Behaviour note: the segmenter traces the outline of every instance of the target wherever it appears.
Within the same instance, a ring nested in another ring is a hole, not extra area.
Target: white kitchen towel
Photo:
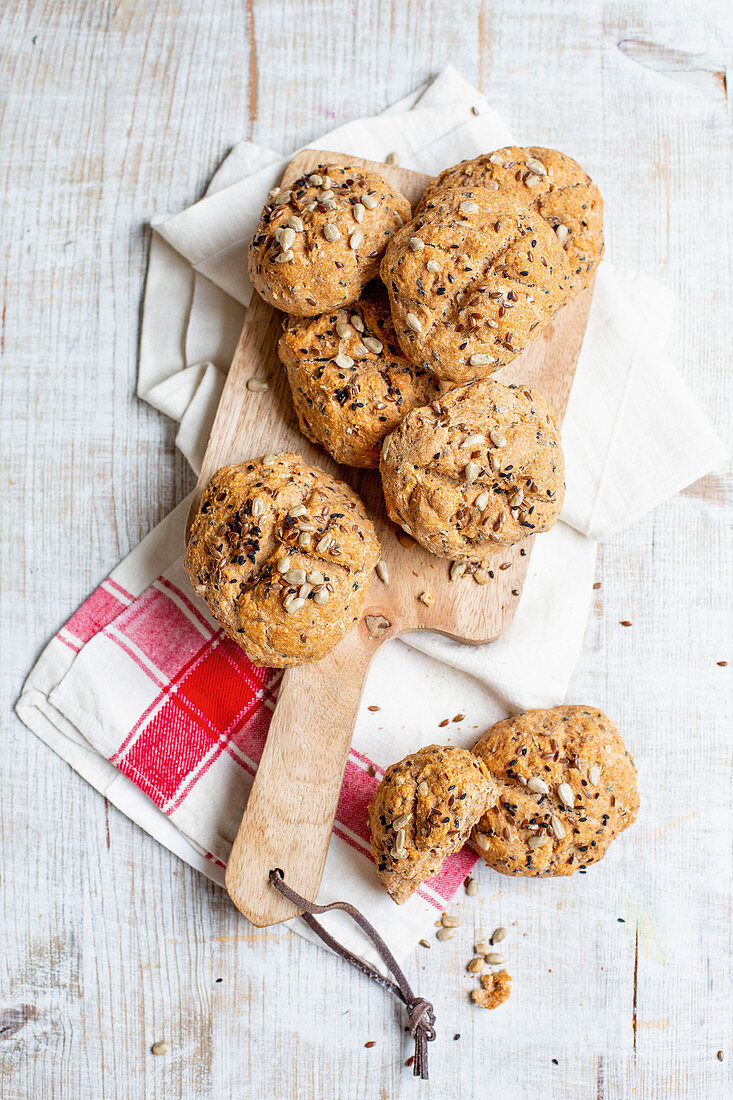
[[[381,766],[436,738],[437,719],[464,712],[466,719],[440,731],[451,743],[469,745],[484,727],[510,711],[562,702],[581,650],[595,560],[595,538],[608,536],[723,461],[725,452],[663,352],[671,310],[669,294],[650,279],[620,272],[604,261],[599,270],[591,316],[563,433],[568,466],[568,491],[563,523],[537,540],[517,616],[505,636],[488,646],[468,647],[425,634],[385,646],[372,665],[354,743]],[[267,191],[275,183],[287,159],[246,141],[235,148],[215,176],[205,198],[180,214],[155,219],[146,289],[138,393],[181,424],[176,442],[197,469],[251,291],[246,278],[246,248]],[[17,710],[25,722],[110,800],[173,851],[220,883],[222,870],[211,858],[212,821],[179,823],[156,807],[105,755],[117,716],[111,713],[104,688],[119,669],[96,657],[104,642],[97,633],[73,646],[65,627],[47,647],[26,682]],[[350,122],[312,145],[380,160],[397,151],[404,165],[433,174],[456,161],[512,141],[507,127],[479,94],[450,67],[428,86],[376,117]],[[404,953],[429,927],[435,911],[416,897],[398,911],[376,885],[373,869],[345,840],[333,836],[320,899],[347,896],[380,926],[396,953]],[[185,501],[119,565],[97,591],[100,599],[141,598],[148,588],[177,575],[187,505]],[[341,932],[353,949],[365,949],[360,937],[345,927]],[[685,419],[685,447],[679,447],[676,426]],[[381,705],[378,714],[367,709],[371,702]]]

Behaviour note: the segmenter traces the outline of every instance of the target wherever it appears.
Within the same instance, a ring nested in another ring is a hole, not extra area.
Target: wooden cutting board
[[[526,574],[534,538],[495,553],[494,579],[480,586],[470,578],[449,582],[449,562],[430,555],[415,543],[403,545],[386,514],[378,472],[341,467],[299,433],[285,371],[276,354],[283,317],[254,293],[225,384],[198,481],[191,515],[195,512],[203,487],[218,468],[270,452],[293,451],[349,483],[364,501],[377,530],[390,579],[387,586],[374,576],[360,623],[324,660],[285,670],[264,751],[227,868],[226,886],[235,904],[255,925],[264,926],[291,918],[298,910],[269,885],[268,874],[272,868],[282,868],[291,887],[310,900],[317,897],[345,766],[367,670],[380,645],[409,631],[431,630],[468,644],[482,644],[499,637],[514,615]],[[569,303],[522,355],[493,376],[504,383],[528,383],[543,392],[562,422],[584,334],[592,295],[591,286]],[[295,156],[282,176],[283,187],[323,164],[356,164],[381,174],[415,205],[430,178],[399,167],[308,149]],[[267,381],[270,387],[261,393],[247,389],[247,380],[254,376]],[[418,598],[425,591],[435,597],[429,607]]]

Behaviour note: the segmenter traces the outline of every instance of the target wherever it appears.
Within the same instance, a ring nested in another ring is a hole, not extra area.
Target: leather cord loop
[[[302,911],[301,918],[324,943],[342,958],[404,1003],[409,1012],[409,1028],[415,1042],[415,1054],[413,1064],[413,1075],[428,1080],[428,1062],[427,1043],[435,1039],[435,1016],[432,1004],[423,998],[415,996],[402,970],[381,936],[366,918],[353,906],[346,902],[336,902],[326,905],[318,905],[305,899],[285,883],[283,871],[276,869],[269,872],[269,883]],[[391,980],[335,940],[315,917],[334,910],[342,911],[351,917],[372,942],[395,979]]]

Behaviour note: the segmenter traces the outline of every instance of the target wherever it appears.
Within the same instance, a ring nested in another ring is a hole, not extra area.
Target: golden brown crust
[[[565,251],[572,274],[571,287],[574,292],[586,286],[604,251],[603,226],[603,200],[597,187],[577,162],[556,150],[539,147],[505,147],[490,153],[464,161],[446,170],[429,184],[418,209],[437,192],[445,188],[484,187],[496,190],[523,203],[543,217],[555,232]]]
[[[317,660],[326,655],[354,625],[360,616],[371,575],[379,556],[379,543],[362,503],[349,487],[293,454],[283,453],[220,469],[207,485],[191,529],[184,564],[196,592],[206,603],[228,637],[240,644],[254,664],[281,667]]]
[[[474,1004],[490,1010],[497,1007],[509,998],[511,989],[511,978],[506,970],[502,970],[481,976],[480,980],[482,989],[476,989],[471,992],[471,998]]]
[[[425,201],[419,214],[393,237],[382,260],[381,277],[388,289],[397,338],[407,358],[456,383],[490,375],[517,356],[566,301],[570,292],[570,270],[565,253],[547,222],[515,199],[477,187],[457,190],[440,190]]]
[[[286,368],[301,431],[312,441],[321,445],[339,462],[349,466],[377,468],[382,441],[412,408],[429,403],[441,393],[444,387],[432,373],[411,364],[404,358],[395,337],[386,290],[376,279],[369,285],[360,299],[348,308],[326,313],[311,320],[288,318],[278,349],[280,359]]]
[[[380,176],[358,167],[326,165],[298,179],[288,190],[274,189],[264,209],[250,247],[248,267],[252,284],[264,299],[276,308],[297,316],[314,316],[356,301],[364,287],[378,272],[380,258],[391,236],[411,215],[409,201]]]
[[[412,411],[383,445],[380,469],[388,514],[433,554],[455,560],[478,561],[489,557],[498,547],[511,545],[529,535],[550,529],[558,517],[564,498],[564,464],[560,440],[550,407],[541,394],[526,387],[507,387],[494,380],[481,380],[450,391],[433,405]]]
[[[395,902],[400,905],[411,896],[421,883],[433,877],[448,856],[462,847],[472,828],[484,811],[496,798],[496,788],[483,763],[468,750],[431,745],[405,758],[387,769],[369,808],[369,819],[373,856],[381,879]]]
[[[596,708],[578,705],[531,710],[496,723],[473,748],[501,787],[498,803],[486,812],[472,833],[471,843],[490,866],[503,874],[526,876],[568,875],[601,859],[613,839],[634,821],[639,803],[635,766],[615,726]]]

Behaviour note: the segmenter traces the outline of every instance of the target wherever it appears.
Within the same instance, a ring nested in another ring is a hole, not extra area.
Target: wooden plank
[[[217,1098],[264,1092],[275,1099],[413,1097],[414,1083],[402,1063],[411,1052],[385,995],[321,950],[281,930],[251,929],[223,894],[132,826],[11,717],[10,706],[39,647],[114,563],[192,487],[194,479],[174,447],[175,426],[133,398],[148,217],[195,200],[228,147],[244,136],[284,152],[336,125],[382,108],[451,62],[484,91],[522,140],[556,144],[586,163],[604,193],[609,257],[661,279],[681,295],[671,338],[672,358],[723,436],[730,437],[728,317],[733,298],[721,246],[733,230],[728,191],[732,157],[729,106],[714,77],[698,87],[694,70],[719,73],[730,57],[729,4],[709,0],[702,15],[680,1],[541,4],[362,0],[354,20],[327,0],[231,5],[212,0],[149,0],[144,4],[83,0],[6,0],[0,7],[4,59],[0,163],[6,267],[0,315],[0,413],[3,431],[0,830],[4,856],[0,887],[0,1019],[26,1003],[35,1013],[0,1042],[0,1094],[4,1099]],[[439,1029],[426,1096],[601,1097],[605,1100],[715,1100],[731,1094],[730,1003],[730,863],[728,846],[730,618],[733,566],[727,521],[732,495],[730,474],[715,474],[602,547],[597,598],[570,698],[598,702],[617,720],[640,767],[642,806],[639,821],[589,875],[563,882],[524,883],[481,872],[479,898],[461,902],[467,933],[406,960],[407,972],[436,1002]],[[467,1001],[468,924],[508,924],[512,998],[496,1013],[478,1012]],[[415,693],[414,740],[435,736],[448,708],[449,677],[438,665]],[[685,54],[689,83],[618,46],[631,38]],[[397,717],[371,680],[365,700],[383,706],[376,720],[388,731]],[[475,686],[466,728],[482,723],[481,693]],[[171,1040],[171,1055],[155,1058],[148,1048],[159,1037]],[[458,708],[468,680],[454,676]]]

